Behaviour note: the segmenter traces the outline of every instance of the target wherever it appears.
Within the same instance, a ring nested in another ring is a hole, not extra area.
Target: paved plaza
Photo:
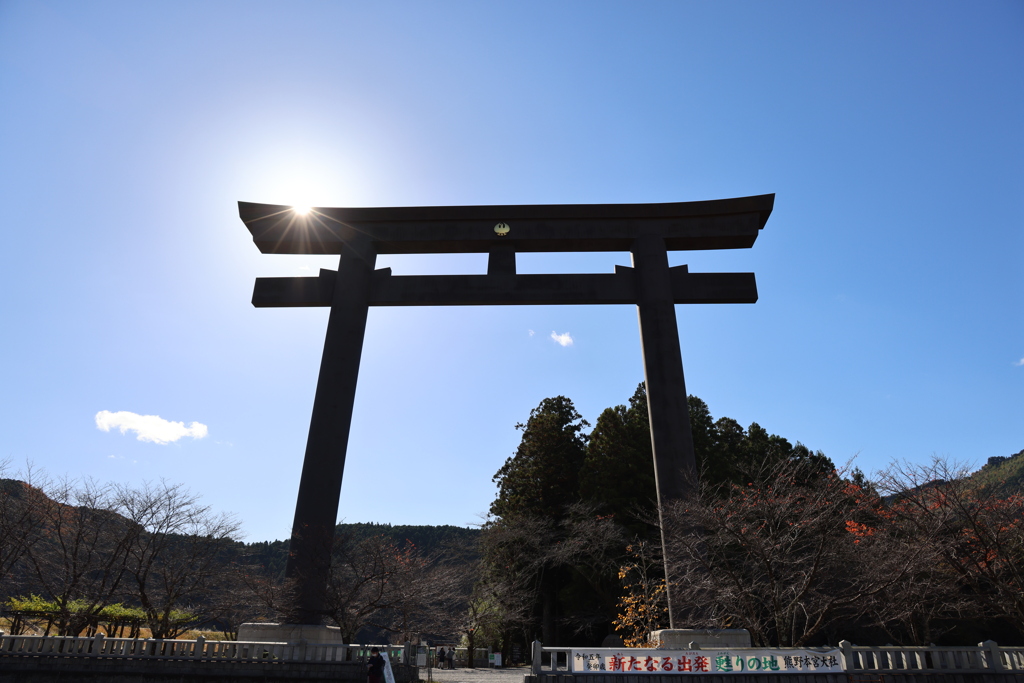
[[[425,681],[431,680],[437,683],[522,683],[524,676],[530,672],[529,667],[517,667],[496,669],[484,668],[458,668],[454,670],[431,669],[429,680],[427,668],[420,668],[419,673],[420,680]]]

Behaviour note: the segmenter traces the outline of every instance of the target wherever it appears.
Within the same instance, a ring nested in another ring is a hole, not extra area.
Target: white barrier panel
[[[227,641],[207,641],[202,637],[192,640],[172,640],[108,638],[101,634],[88,637],[52,636],[0,636],[0,656],[51,656],[94,658],[161,659],[216,661],[235,661],[364,662],[369,655],[369,646],[345,644],[297,644]],[[403,660],[404,646],[379,645],[380,650],[399,662]]]
[[[598,649],[573,649],[571,657],[571,673],[576,674],[599,673],[618,673],[631,675],[650,674],[694,674],[771,673],[786,674],[809,673],[840,673],[844,672],[839,649],[751,649],[747,648],[688,651],[631,648],[620,650]]]

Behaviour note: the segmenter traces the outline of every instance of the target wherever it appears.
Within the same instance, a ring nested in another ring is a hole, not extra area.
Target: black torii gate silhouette
[[[304,215],[288,206],[239,202],[239,213],[262,254],[340,254],[338,271],[321,270],[318,277],[256,278],[252,304],[257,307],[323,306],[331,308],[308,435],[293,524],[286,575],[297,583],[297,608],[291,620],[300,624],[321,624],[326,613],[325,594],[367,315],[369,306],[596,304],[633,304],[637,305],[651,429],[659,515],[669,501],[686,497],[697,477],[675,309],[675,303],[755,303],[757,295],[754,273],[689,273],[687,266],[669,267],[668,251],[751,248],[773,209],[774,194],[686,203],[365,208],[314,208]],[[614,274],[516,274],[516,252],[590,252],[630,251],[633,267],[616,266]],[[488,253],[486,275],[393,276],[389,268],[374,269],[377,254]],[[676,627],[670,581],[665,581],[671,629]]]

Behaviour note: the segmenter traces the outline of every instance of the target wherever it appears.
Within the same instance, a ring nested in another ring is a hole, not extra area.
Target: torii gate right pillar
[[[656,235],[641,235],[635,241],[631,250],[636,282],[637,305],[648,405],[662,543],[665,549],[664,511],[671,502],[688,496],[696,481],[696,466],[675,309],[666,246],[663,238]],[[669,574],[668,555],[666,551],[666,573],[665,592],[671,630],[676,628],[672,596],[673,583]]]

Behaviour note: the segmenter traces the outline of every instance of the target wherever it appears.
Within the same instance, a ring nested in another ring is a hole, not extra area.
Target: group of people
[[[447,653],[443,647],[438,648],[436,658],[437,668],[445,669],[443,668],[454,669],[455,646],[449,648]],[[447,662],[447,668],[445,665]]]

